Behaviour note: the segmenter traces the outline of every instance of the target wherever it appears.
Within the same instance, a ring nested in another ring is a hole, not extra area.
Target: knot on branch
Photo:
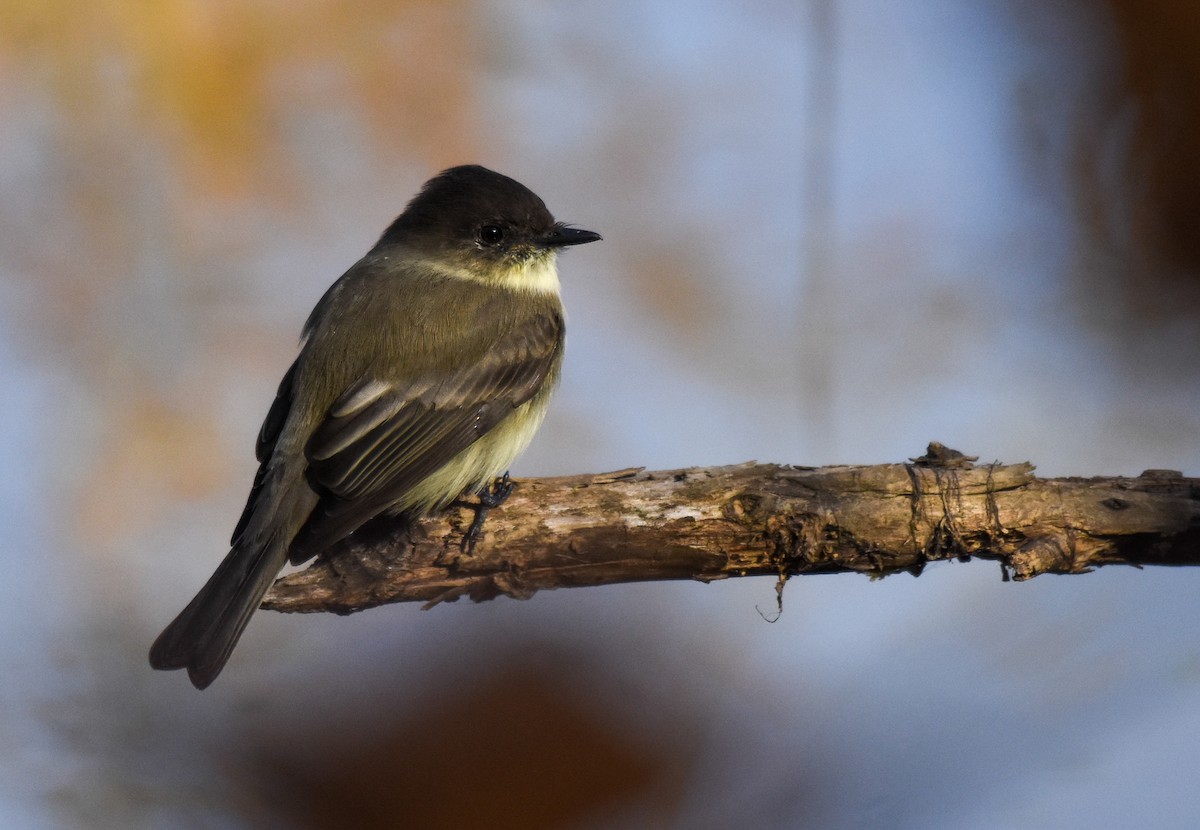
[[[1043,573],[1089,573],[1093,568],[1077,563],[1073,542],[1067,535],[1048,534],[1030,540],[1021,546],[1007,559],[1013,581],[1025,581]]]

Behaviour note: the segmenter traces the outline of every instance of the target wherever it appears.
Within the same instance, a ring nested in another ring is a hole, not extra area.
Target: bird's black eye
[[[479,232],[479,240],[486,245],[495,245],[501,242],[504,237],[504,232],[502,228],[494,225],[486,225],[481,228]]]

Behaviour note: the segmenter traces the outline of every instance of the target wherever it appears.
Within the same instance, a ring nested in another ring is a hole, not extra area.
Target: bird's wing
[[[410,489],[432,474],[535,395],[550,373],[563,341],[562,318],[557,314],[540,314],[494,342],[481,359],[450,374],[431,374],[403,384],[374,377],[361,379],[335,401],[307,443],[308,480],[322,499],[292,547],[292,561],[303,561],[401,500]]]
[[[264,484],[267,473],[268,463],[281,433],[292,405],[294,380],[299,359],[292,364],[284,376],[278,388],[276,396],[261,427],[256,444],[256,457],[260,464],[243,512],[232,534],[231,545],[236,546],[247,526],[253,513]]]

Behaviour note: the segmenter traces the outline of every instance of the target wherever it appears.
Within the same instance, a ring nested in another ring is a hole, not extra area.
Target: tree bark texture
[[[908,463],[810,468],[758,463],[652,472],[634,469],[605,474],[522,480],[507,501],[488,515],[483,537],[470,556],[459,547],[473,511],[456,508],[407,527],[385,517],[372,523],[318,558],[310,567],[277,580],[263,606],[277,611],[351,613],[388,602],[421,601],[428,606],[466,596],[480,602],[501,595],[525,599],[544,589],[670,579],[715,580],[738,576],[773,575],[781,581],[800,574],[855,572],[880,577],[902,571],[918,576],[929,561],[980,558],[1000,561],[1005,579],[1025,580],[1044,573],[1079,574],[1103,565],[1200,565],[1200,481],[1173,471],[1150,470],[1137,477],[1038,479],[1030,463],[980,465],[954,451],[932,443],[927,454]]]

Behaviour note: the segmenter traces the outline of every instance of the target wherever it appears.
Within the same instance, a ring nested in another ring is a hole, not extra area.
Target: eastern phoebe
[[[369,252],[327,290],[304,325],[300,354],[283,378],[257,439],[258,471],[227,556],[195,598],[160,635],[149,652],[154,669],[187,669],[192,684],[202,690],[217,677],[266,591],[284,564],[307,561],[382,513],[412,519],[450,504],[464,494],[486,489],[526,447],[542,420],[563,359],[564,323],[555,261],[559,248],[600,240],[599,234],[557,223],[539,197],[516,181],[477,165],[449,168],[427,183]]]

